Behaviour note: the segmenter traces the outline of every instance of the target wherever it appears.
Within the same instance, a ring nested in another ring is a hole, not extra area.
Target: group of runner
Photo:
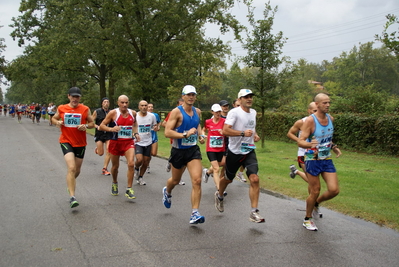
[[[22,121],[22,117],[24,116],[31,119],[33,123],[40,123],[40,119],[46,120],[46,115],[50,116],[49,117],[49,125],[52,125],[51,121],[51,117],[55,114],[56,106],[51,102],[47,107],[46,104],[41,105],[38,103],[31,102],[33,103],[31,105],[18,103],[19,104],[8,104],[0,105],[0,116],[2,112],[6,116],[7,114],[13,118],[15,118],[15,113],[20,124]]]
[[[233,104],[234,108],[230,110],[228,102],[223,100],[211,106],[213,117],[206,121],[203,129],[200,124],[201,110],[194,107],[197,95],[196,87],[187,84],[182,90],[182,103],[172,110],[163,124],[165,128],[165,137],[170,138],[172,147],[167,169],[171,171],[171,175],[162,191],[162,200],[165,208],[171,208],[172,192],[175,186],[179,184],[184,171],[188,168],[192,186],[191,201],[192,209],[189,224],[205,223],[205,217],[200,214],[199,209],[201,197],[201,181],[206,182],[212,175],[217,190],[214,195],[215,207],[219,212],[224,212],[224,199],[227,195],[226,188],[237,177],[237,173],[245,171],[249,181],[250,221],[262,224],[265,220],[259,213],[258,205],[260,192],[257,160],[255,143],[261,139],[256,132],[256,111],[252,108],[254,93],[248,89],[241,89],[236,100]],[[96,128],[95,138],[96,146],[95,152],[99,155],[105,155],[102,175],[112,175],[111,195],[118,195],[118,172],[120,155],[127,159],[127,186],[124,195],[130,199],[135,199],[133,184],[134,179],[140,185],[145,185],[144,174],[149,171],[149,163],[152,156],[156,155],[157,146],[153,147],[158,141],[156,134],[160,126],[160,117],[149,111],[154,107],[145,100],[139,102],[137,112],[129,108],[129,98],[125,95],[118,96],[118,108],[109,111],[109,99],[103,98],[101,102],[102,106],[91,115],[90,110],[87,106],[80,104],[81,90],[75,86],[68,90],[69,103],[59,106],[51,122],[61,128],[60,142],[67,168],[67,184],[70,197],[70,207],[73,208],[79,205],[75,196],[76,180],[79,174],[86,148],[86,129]],[[318,230],[312,219],[312,211],[317,211],[320,203],[336,196],[339,190],[335,168],[331,160],[330,149],[337,149],[332,143],[333,131],[333,118],[327,113],[330,105],[329,97],[324,94],[318,94],[312,107],[313,115],[302,120],[303,125],[293,127],[290,131],[296,137],[288,136],[298,142],[299,147],[304,148],[304,168],[306,175],[302,178],[309,183],[309,195],[306,202],[306,216],[302,225],[309,230]],[[206,143],[207,155],[212,167],[204,170],[201,162],[202,158],[199,145]],[[320,196],[320,173],[327,184],[327,191]],[[291,176],[300,175],[294,166],[290,166]],[[111,172],[107,169],[110,161],[112,165]],[[298,138],[296,134],[300,129],[301,133]],[[339,150],[334,151],[339,155],[341,154]]]

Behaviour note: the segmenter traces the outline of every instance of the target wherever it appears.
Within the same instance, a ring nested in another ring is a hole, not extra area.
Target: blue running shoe
[[[70,206],[71,208],[75,208],[75,207],[79,206],[79,204],[75,197],[71,197],[70,200]]]
[[[200,215],[200,213],[198,212],[194,212],[196,213],[192,213],[190,218],[190,222],[188,223],[192,224],[196,224],[203,223],[205,222],[205,217]]]
[[[162,198],[163,203],[166,208],[170,208],[171,206],[171,197],[173,196],[168,195],[166,189],[166,185],[163,189],[163,200]]]

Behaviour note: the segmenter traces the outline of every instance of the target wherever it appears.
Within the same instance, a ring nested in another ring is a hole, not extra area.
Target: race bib
[[[198,138],[197,134],[193,134],[195,135],[192,135],[186,138],[183,138],[181,144],[183,146],[193,146],[197,144],[197,140]]]
[[[120,130],[118,132],[118,138],[123,139],[132,139],[132,126],[120,126]]]
[[[323,160],[331,158],[331,153],[330,146],[329,144],[325,146],[319,146],[318,151],[318,158],[319,160]]]
[[[209,146],[212,148],[219,148],[223,147],[224,143],[224,137],[222,136],[212,136],[210,137]]]
[[[67,127],[76,127],[81,124],[81,119],[82,115],[78,113],[65,113],[64,118],[64,126]]]
[[[256,148],[255,144],[245,143],[241,143],[241,152],[250,152],[254,150],[255,148],[256,150]]]
[[[141,134],[145,134],[145,133],[149,134],[151,131],[151,125],[149,124],[147,125],[139,125],[138,130],[139,133]]]

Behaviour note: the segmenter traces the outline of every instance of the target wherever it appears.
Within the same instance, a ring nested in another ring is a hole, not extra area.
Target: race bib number
[[[224,137],[222,136],[212,136],[210,137],[209,146],[212,148],[219,148],[223,147],[224,143]]]
[[[250,152],[254,150],[255,148],[256,150],[256,148],[255,144],[245,143],[241,143],[241,152]]]
[[[131,139],[132,137],[132,126],[120,126],[120,130],[118,132],[118,138],[123,139]]]
[[[186,138],[183,138],[181,144],[183,146],[193,146],[197,144],[197,140],[198,138],[197,134],[193,134],[195,135],[192,135]]]
[[[81,119],[82,115],[77,113],[65,113],[64,118],[64,126],[67,127],[76,127],[81,124]]]
[[[319,146],[318,153],[318,158],[319,160],[323,160],[331,158],[331,151],[329,143],[328,145],[324,146]]]
[[[151,125],[149,124],[147,125],[139,125],[138,130],[139,133],[141,134],[145,134],[145,133],[149,134],[151,131]]]

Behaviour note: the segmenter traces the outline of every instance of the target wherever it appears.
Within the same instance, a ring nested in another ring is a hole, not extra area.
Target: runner
[[[32,120],[34,124],[35,119],[36,117],[36,121],[38,125],[40,122],[41,112],[41,108],[39,104],[38,102],[34,108],[34,115]]]
[[[118,195],[118,172],[120,160],[120,156],[125,156],[128,168],[127,175],[127,187],[125,192],[125,196],[130,199],[135,199],[134,190],[132,189],[134,170],[134,142],[133,137],[137,138],[137,141],[141,141],[137,131],[136,112],[128,108],[129,104],[129,98],[125,95],[118,96],[118,107],[110,111],[100,125],[98,130],[112,132],[113,134],[108,147],[111,158],[112,165],[111,172],[113,182],[111,190],[111,194],[115,196]]]
[[[296,175],[298,175],[306,182],[308,182],[308,179],[306,175],[306,170],[305,166],[304,157],[306,149],[299,147],[298,148],[298,152],[297,157],[298,165],[301,169],[302,167],[303,172],[296,169],[295,165],[292,165],[288,168],[290,168],[290,177],[294,179]],[[296,121],[294,124],[289,130],[287,134],[288,138],[298,143],[301,132],[300,130],[304,123],[308,117],[305,117]],[[309,116],[317,111],[317,107],[315,103],[316,102],[311,102],[308,106],[307,112]]]
[[[208,183],[209,176],[213,176],[214,182],[217,190],[219,190],[220,176],[220,168],[222,165],[222,161],[226,150],[225,143],[225,138],[222,133],[225,120],[224,118],[221,118],[222,109],[219,104],[213,104],[211,109],[213,116],[211,119],[206,120],[203,129],[204,134],[208,133],[207,136],[206,148],[207,156],[211,164],[209,170],[205,168],[203,170],[203,174],[202,178],[204,183]],[[225,191],[223,195],[228,195]]]
[[[246,168],[246,172],[250,183],[249,194],[251,205],[251,211],[249,219],[251,222],[261,223],[265,222],[264,218],[259,215],[258,204],[260,190],[259,185],[258,166],[254,142],[260,141],[260,137],[256,134],[256,111],[250,107],[252,107],[254,94],[248,89],[241,89],[238,94],[241,106],[233,109],[228,113],[223,130],[223,134],[229,137],[229,142],[226,160],[226,174],[220,181],[219,190],[215,192],[215,207],[220,212],[224,212],[224,199],[223,194],[227,187],[233,180],[239,167],[242,165]]]
[[[9,104],[4,104],[3,109],[4,116],[6,116],[7,115],[8,105]]]
[[[141,141],[135,143],[135,154],[136,158],[135,167],[135,172],[134,177],[139,185],[146,185],[146,183],[143,179],[143,175],[144,175],[151,159],[152,143],[152,138],[151,129],[157,126],[156,116],[148,111],[148,103],[144,100],[140,101],[138,106],[139,110],[136,117],[138,126],[138,133]]]
[[[330,100],[329,96],[323,93],[318,93],[315,98],[315,102],[317,107],[317,112],[309,116],[303,124],[301,135],[298,141],[298,146],[307,149],[305,153],[305,162],[310,194],[306,200],[306,214],[302,225],[307,229],[313,231],[317,231],[318,229],[313,220],[312,213],[319,213],[319,204],[333,198],[339,194],[339,185],[335,167],[331,158],[331,150],[334,145],[332,141],[334,130],[333,121],[333,117],[328,114],[330,104]],[[320,197],[320,174],[327,185],[327,190]]]
[[[235,178],[241,182],[246,183],[247,181],[245,177],[244,176],[244,168],[242,165],[237,172],[237,173]],[[233,108],[239,107],[240,105],[240,101],[239,99],[235,99],[233,102]]]
[[[152,103],[148,103],[148,112],[149,112],[155,115],[157,123],[157,124],[152,130],[151,128],[152,141],[152,145],[151,156],[157,156],[158,148],[158,137],[157,133],[160,129],[160,118],[159,114],[153,112],[153,109],[154,107]],[[150,166],[148,165],[147,169],[147,173],[150,173]]]
[[[86,139],[86,130],[94,127],[94,123],[90,113],[90,109],[86,106],[80,103],[81,94],[81,90],[75,86],[69,89],[68,94],[69,104],[61,105],[52,119],[54,124],[61,129],[61,134],[59,139],[64,157],[67,167],[67,174],[66,178],[68,190],[70,197],[70,208],[76,208],[79,204],[75,196],[76,182],[76,178],[79,176],[87,144]]]
[[[201,175],[202,169],[201,158],[202,160],[200,149],[196,142],[204,143],[204,138],[200,124],[200,119],[201,111],[193,106],[197,95],[195,87],[187,84],[182,91],[183,105],[177,107],[171,111],[170,116],[166,124],[165,131],[165,137],[173,139],[171,154],[169,161],[171,163],[172,177],[168,179],[166,185],[163,189],[163,203],[166,208],[171,208],[171,194],[173,189],[180,181],[186,166],[189,171],[192,183],[191,203],[192,207],[192,211],[189,223],[192,224],[205,223],[205,217],[200,215],[199,210],[201,195]]]
[[[41,116],[44,121],[46,118],[46,116],[47,108],[45,104],[43,104],[41,108]]]
[[[9,115],[12,116],[13,119],[15,116],[15,106],[13,103],[9,108]]]
[[[49,116],[49,124],[50,126],[54,125],[52,123],[52,118],[54,115],[56,111],[56,105],[55,107],[54,103],[49,103],[49,105],[47,109],[47,112]]]
[[[23,105],[20,104],[22,103],[18,103],[18,105],[16,107],[17,111],[17,115],[18,123],[21,123],[21,119],[23,111]]]
[[[162,126],[165,127],[171,113],[170,111],[162,123]],[[170,172],[171,168],[171,165],[168,159],[166,166],[166,172]],[[179,98],[177,102],[177,107],[183,105],[184,101],[182,98]],[[179,185],[185,185],[185,182],[181,179],[179,183]],[[170,143],[172,147],[173,140],[171,137],[170,142]]]
[[[108,150],[109,142],[110,138],[111,140],[112,133],[104,131],[99,131],[98,128],[101,123],[105,118],[109,111],[109,99],[105,97],[101,102],[101,108],[96,109],[93,113],[93,119],[95,122],[95,133],[94,140],[96,144],[95,153],[101,156],[103,155],[105,150],[105,155],[103,163],[102,175],[110,176],[110,172],[107,170],[110,160],[110,155]]]

